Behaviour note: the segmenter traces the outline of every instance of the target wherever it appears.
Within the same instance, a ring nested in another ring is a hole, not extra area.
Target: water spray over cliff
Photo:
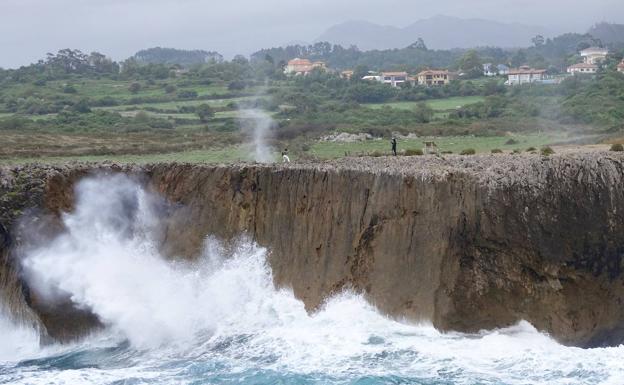
[[[261,163],[268,163],[274,161],[273,151],[267,143],[268,135],[274,123],[274,121],[267,112],[259,109],[246,109],[240,111],[242,119],[251,123],[250,129],[252,136],[252,142],[254,153],[254,160]],[[249,128],[249,123],[247,125]]]
[[[266,251],[245,240],[227,246],[208,237],[200,257],[194,262],[175,262],[162,256],[159,250],[164,202],[128,177],[116,175],[83,180],[77,187],[75,211],[63,215],[64,231],[50,242],[25,249],[23,263],[29,283],[52,303],[60,297],[69,297],[75,305],[93,312],[107,327],[100,333],[74,345],[37,348],[35,332],[0,320],[0,332],[4,337],[0,357],[0,383],[47,383],[62,380],[68,383],[115,383],[120,381],[163,384],[175,382],[241,383],[346,384],[362,381],[369,383],[421,382],[533,384],[599,383],[618,384],[624,380],[624,368],[619,364],[623,347],[586,350],[561,346],[525,322],[507,329],[470,335],[455,333],[442,334],[427,324],[415,325],[393,321],[382,315],[361,296],[347,292],[331,298],[315,314],[308,314],[290,290],[279,290],[274,287],[272,273],[266,262]],[[21,363],[16,362],[26,357],[35,359]]]
[[[239,104],[239,116],[241,125],[243,129],[249,132],[251,137],[251,144],[253,148],[253,158],[256,162],[265,163],[269,163],[275,161],[274,151],[268,143],[269,136],[271,128],[276,124],[270,115],[262,108],[266,103],[266,91],[267,85],[265,84],[255,95],[252,99],[241,101]]]

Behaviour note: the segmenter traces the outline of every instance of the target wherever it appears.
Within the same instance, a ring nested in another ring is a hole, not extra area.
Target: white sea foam
[[[78,188],[76,211],[63,217],[67,231],[50,243],[29,251],[24,260],[30,283],[49,293],[50,300],[65,293],[79,306],[91,309],[107,325],[110,334],[129,340],[132,359],[110,357],[116,362],[108,369],[100,368],[103,364],[71,370],[17,369],[7,375],[21,383],[102,383],[134,378],[137,383],[187,383],[217,374],[242,382],[273,383],[278,375],[302,376],[320,383],[350,383],[359,378],[402,378],[409,382],[437,379],[458,384],[488,383],[499,384],[624,384],[623,347],[585,350],[560,345],[525,322],[511,328],[472,335],[439,332],[430,325],[418,325],[394,321],[382,315],[359,295],[346,292],[331,299],[317,313],[309,314],[289,290],[275,289],[264,249],[242,240],[232,252],[225,253],[217,242],[208,239],[204,254],[197,263],[184,264],[168,261],[159,254],[155,243],[158,218],[157,200],[123,175],[82,181]],[[17,334],[11,345],[31,337]],[[250,373],[269,373],[261,381]]]

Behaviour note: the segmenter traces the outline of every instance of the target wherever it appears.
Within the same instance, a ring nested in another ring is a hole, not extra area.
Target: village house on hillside
[[[516,69],[510,69],[508,75],[508,79],[505,84],[512,86],[539,82],[543,82],[546,78],[546,69],[534,69],[527,66],[523,66]]]
[[[446,70],[426,70],[421,72],[417,76],[418,84],[422,85],[431,86],[436,86],[449,84],[452,79],[453,81],[453,74]]]
[[[599,68],[599,64],[605,60],[609,52],[607,48],[591,47],[583,50],[579,53],[584,62],[575,64],[567,68],[567,72],[570,74],[596,74]]]
[[[390,85],[394,87],[398,87],[403,84],[407,82],[411,83],[413,86],[415,83],[415,79],[409,77],[407,72],[382,72],[381,79],[382,83]]]
[[[597,73],[599,67],[595,64],[583,63],[577,63],[567,68],[567,72],[570,74],[593,74]]]
[[[595,47],[591,47],[580,51],[580,55],[583,59],[583,62],[589,64],[598,64],[606,59],[609,52],[606,48]]]
[[[621,63],[618,64],[617,69],[618,72],[624,73],[624,58]]]
[[[295,75],[306,75],[316,69],[326,70],[326,64],[321,61],[312,62],[307,59],[294,58],[288,62],[284,69],[284,74]]]

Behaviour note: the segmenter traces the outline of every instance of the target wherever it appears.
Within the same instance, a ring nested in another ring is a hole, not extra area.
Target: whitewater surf
[[[93,312],[105,327],[72,344],[42,344],[39,331],[14,319],[4,309],[0,318],[0,384],[563,384],[624,384],[623,347],[588,349],[564,347],[524,322],[510,328],[473,334],[441,333],[428,324],[415,324],[387,318],[357,293],[344,292],[328,300],[323,307],[311,315],[289,289],[276,289],[267,260],[267,250],[242,237],[237,243],[225,245],[207,236],[202,255],[194,263],[169,260],[158,251],[160,198],[148,192],[129,177],[118,175],[85,179],[77,185],[75,211],[63,215],[64,231],[49,241],[32,243],[20,251],[21,265],[28,284],[43,293],[47,302],[69,297],[75,306]]]

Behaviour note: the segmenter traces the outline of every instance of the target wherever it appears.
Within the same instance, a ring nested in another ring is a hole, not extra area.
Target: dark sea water
[[[52,301],[59,296],[69,296],[76,305],[91,309],[107,326],[106,330],[73,344],[40,346],[38,332],[10,320],[10,314],[0,314],[0,384],[386,384],[624,384],[624,347],[587,350],[562,346],[524,321],[511,328],[474,334],[440,333],[427,323],[417,324],[388,319],[357,294],[344,293],[331,299],[317,313],[309,314],[289,290],[277,290],[273,285],[271,271],[266,262],[266,251],[243,239],[235,248],[227,248],[208,238],[202,257],[196,263],[175,263],[162,258],[150,237],[158,223],[158,213],[153,208],[156,199],[123,176],[85,180],[79,185],[76,211],[63,217],[67,231],[52,242],[33,246],[24,252],[22,263],[27,280]]]

